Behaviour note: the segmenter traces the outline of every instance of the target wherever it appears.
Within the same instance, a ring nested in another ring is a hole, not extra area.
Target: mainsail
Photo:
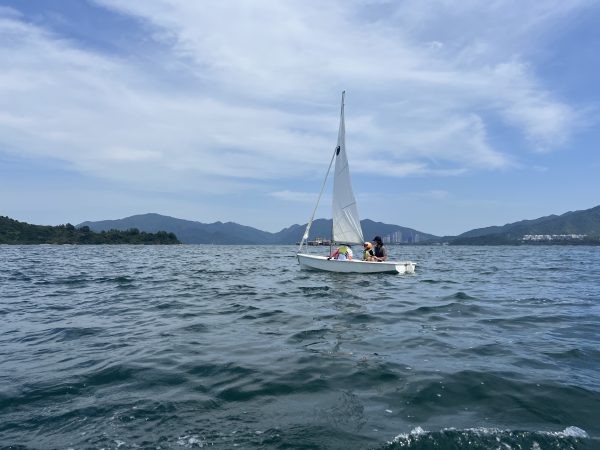
[[[363,243],[364,240],[356,202],[352,188],[348,162],[346,154],[345,141],[344,102],[345,90],[342,95],[341,113],[337,145],[335,153],[335,165],[332,212],[333,212],[333,224],[332,241],[339,243]]]

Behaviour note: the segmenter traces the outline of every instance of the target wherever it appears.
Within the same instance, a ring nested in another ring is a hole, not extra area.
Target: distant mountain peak
[[[115,220],[93,221],[82,222],[78,227],[86,226],[95,231],[115,229],[122,230],[133,228],[148,232],[165,231],[172,232],[184,243],[237,244],[294,244],[300,241],[304,232],[306,225],[295,224],[276,233],[271,233],[229,221],[224,223],[220,221],[212,223],[205,223],[176,218],[155,213],[144,213]],[[393,236],[405,242],[415,242],[434,238],[435,236],[408,228],[365,219],[361,222],[367,239],[370,235]],[[318,237],[328,237],[331,233],[331,219],[321,219],[314,220],[311,229],[311,238]]]

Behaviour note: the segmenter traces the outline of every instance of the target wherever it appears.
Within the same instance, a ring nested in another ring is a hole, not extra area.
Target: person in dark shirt
[[[386,248],[384,246],[382,240],[380,236],[376,236],[372,239],[376,244],[374,248],[374,261],[387,261],[388,257],[388,253]]]

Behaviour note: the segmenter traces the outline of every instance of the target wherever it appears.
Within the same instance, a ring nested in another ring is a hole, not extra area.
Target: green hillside
[[[155,232],[162,230],[174,233],[184,244],[270,244],[275,242],[272,234],[264,231],[230,222],[217,222],[209,224],[166,216],[154,213],[146,213],[115,220],[89,221],[81,223],[77,227],[87,226],[91,229],[98,232],[112,229],[123,230],[134,228],[147,232]]]
[[[0,244],[179,244],[177,237],[172,233],[161,231],[154,233],[141,232],[137,229],[131,229],[124,231],[112,230],[96,233],[88,227],[77,228],[70,224],[55,226],[34,225],[12,219],[4,216],[0,216]]]
[[[91,221],[80,223],[77,227],[87,226],[94,231],[99,231],[113,229],[124,230],[135,228],[148,232],[154,232],[158,230],[164,230],[175,233],[184,244],[218,244],[222,245],[235,244],[239,245],[250,244],[260,245],[269,244],[294,244],[300,241],[307,225],[293,225],[278,232],[272,233],[231,222],[215,222],[210,224],[180,219],[153,213],[148,213],[115,220]],[[410,228],[373,221],[366,219],[361,221],[365,240],[371,240],[376,234],[384,237],[393,235],[401,238],[401,242],[406,243],[422,242],[436,237]],[[332,219],[316,219],[311,226],[310,239],[318,237],[329,239],[331,235],[332,225]]]
[[[573,211],[560,215],[552,215],[530,220],[525,220],[501,226],[496,226],[477,229],[472,230],[450,239],[450,244],[461,245],[483,245],[488,244],[497,245],[527,242],[522,239],[527,236],[547,236],[576,235],[581,237],[570,239],[563,239],[557,238],[553,239],[539,238],[542,240],[532,240],[527,243],[549,243],[562,244],[569,243],[574,244],[581,243],[594,244],[600,242],[600,205],[586,210]]]

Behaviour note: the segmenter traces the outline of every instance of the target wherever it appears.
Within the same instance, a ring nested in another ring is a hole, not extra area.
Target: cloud
[[[0,21],[0,36],[13,46],[0,49],[6,70],[0,72],[0,123],[3,149],[24,155],[56,158],[67,162],[76,169],[105,177],[135,181],[184,184],[204,176],[212,183],[215,177],[260,180],[279,177],[297,167],[300,161],[305,168],[312,164],[303,157],[315,156],[320,148],[332,145],[319,137],[318,115],[303,117],[267,106],[243,105],[192,93],[189,97],[178,91],[161,92],[139,67],[132,66],[126,61],[90,53],[74,47],[72,43],[38,27],[5,16]],[[306,133],[303,128],[317,130],[312,134]]]
[[[379,86],[388,97],[405,98],[410,103],[433,109],[429,96],[433,93],[442,108],[469,115],[479,109],[494,108],[497,113],[521,129],[532,140],[542,146],[567,139],[575,114],[571,108],[552,97],[518,59],[519,52],[535,38],[568,14],[586,7],[590,2],[579,1],[568,4],[552,1],[541,5],[519,6],[513,1],[502,1],[487,5],[472,1],[458,7],[444,2],[401,2],[391,12],[383,8],[376,20],[365,21],[362,16],[367,8],[377,9],[381,5],[364,2],[332,2],[325,7],[319,2],[306,2],[301,5],[291,2],[256,2],[233,9],[214,1],[200,5],[177,1],[149,2],[137,1],[124,3],[111,0],[102,0],[102,3],[145,19],[155,26],[168,31],[166,35],[177,51],[208,71],[223,89],[237,91],[244,96],[260,94],[260,98],[306,95],[322,100],[331,93],[331,87],[343,83],[351,91],[364,90],[364,86]],[[434,54],[423,52],[419,39],[435,34],[446,37],[447,43],[433,38],[425,44]],[[222,19],[227,16],[227,33],[222,33]],[[506,34],[506,24],[511,24],[511,33]]]
[[[414,197],[420,199],[434,200],[438,201],[445,200],[450,196],[449,192],[442,190],[429,190],[431,191],[419,192],[407,193],[406,195]]]
[[[442,42],[437,41],[434,41],[427,43],[427,47],[433,50],[443,49],[444,45]]]
[[[317,200],[318,194],[314,192],[295,192],[287,190],[279,191],[271,192],[269,195],[276,198],[287,201],[305,203],[315,204]],[[321,203],[330,203],[331,201],[329,196],[324,196],[328,198],[321,198]]]
[[[536,150],[548,150],[565,142],[578,121],[577,112],[566,105],[553,100],[550,93],[538,88],[528,66],[517,61],[500,64],[493,69],[494,76],[498,77],[498,83],[505,87],[504,91],[511,101],[500,108],[500,113],[510,122],[522,128],[529,140],[533,143]]]
[[[541,41],[545,30],[566,15],[587,5],[584,1],[566,5],[546,1],[543,6],[522,6],[514,34],[505,32],[507,24],[514,25],[514,2],[471,3],[451,6],[446,2],[371,3],[367,2],[240,2],[235,4],[219,2],[97,0],[97,5],[137,19],[149,59],[104,53],[72,37],[30,23],[12,9],[0,8],[0,131],[1,150],[35,158],[55,158],[82,172],[141,186],[212,191],[256,188],[266,182],[294,178],[320,178],[336,137],[338,92],[348,89],[347,114],[348,143],[353,172],[398,177],[414,175],[458,175],[468,171],[512,168],[519,156],[490,134],[491,124],[502,120],[523,134],[535,149],[549,150],[569,140],[578,110],[554,97],[522,54],[523,44]],[[294,201],[294,193],[280,189],[270,195]]]

